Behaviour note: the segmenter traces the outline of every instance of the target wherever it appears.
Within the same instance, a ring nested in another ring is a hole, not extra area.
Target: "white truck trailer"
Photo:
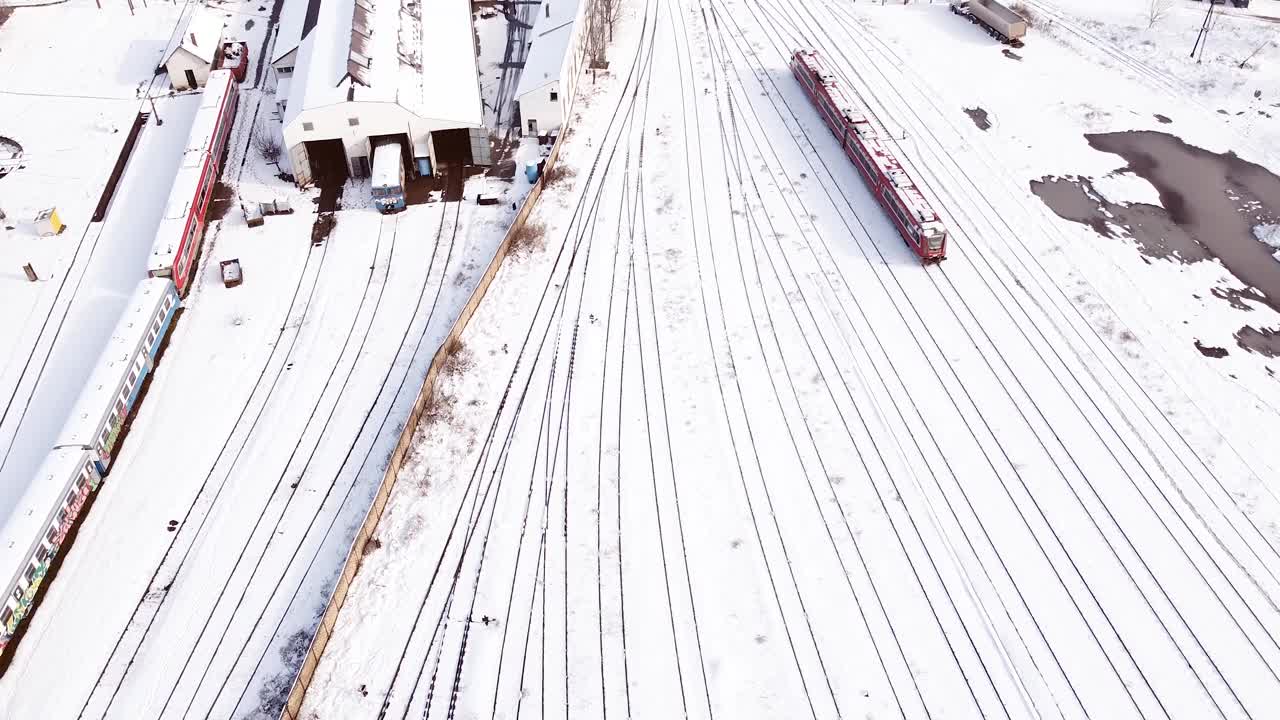
[[[951,0],[950,8],[953,13],[966,17],[972,22],[981,26],[992,36],[1015,47],[1022,47],[1022,37],[1026,35],[1027,21],[1016,13],[996,0]]]

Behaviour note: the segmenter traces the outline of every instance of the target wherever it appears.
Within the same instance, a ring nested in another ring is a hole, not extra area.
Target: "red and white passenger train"
[[[88,501],[109,471],[124,427],[136,408],[144,382],[152,370],[181,303],[180,295],[190,284],[206,215],[236,111],[239,90],[231,69],[211,72],[169,198],[168,210],[159,227],[148,269],[149,278],[141,280],[50,454],[0,530],[0,655],[12,651],[9,647],[37,603],[46,578],[65,549],[66,538],[80,520]]]
[[[180,295],[186,294],[206,223],[206,216],[217,180],[226,143],[233,126],[238,102],[238,86],[231,70],[219,69],[210,73],[169,197],[164,216],[160,223],[148,265],[149,277],[171,277]]]
[[[880,141],[867,113],[860,103],[855,103],[832,73],[826,69],[818,53],[811,50],[795,50],[790,67],[844,150],[866,181],[873,194],[886,210],[910,248],[927,263],[945,259],[947,232],[942,222],[886,145]]]

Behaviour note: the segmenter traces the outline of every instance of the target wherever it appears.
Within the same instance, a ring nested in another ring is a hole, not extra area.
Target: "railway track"
[[[823,42],[819,41],[821,42],[814,43],[820,46],[826,45],[830,48],[829,42],[835,42],[833,41]],[[853,64],[859,67],[866,67],[869,65],[866,63],[862,63],[860,66],[857,62]],[[821,36],[822,33],[812,30],[809,31],[815,34]],[[942,272],[948,273],[951,271],[948,271],[944,268]],[[869,41],[866,37],[861,39],[865,41]],[[821,23],[815,23],[815,25],[821,25]],[[797,10],[796,12],[798,13],[801,11]],[[857,84],[855,82],[855,87]]]

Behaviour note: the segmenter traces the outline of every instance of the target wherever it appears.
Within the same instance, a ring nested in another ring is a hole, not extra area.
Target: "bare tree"
[[[613,37],[613,30],[617,17],[618,9],[620,4],[619,0],[600,0],[602,7],[603,20],[608,24],[608,38],[611,43]]]
[[[258,121],[253,131],[252,142],[254,148],[265,161],[272,163],[278,163],[283,150],[281,140],[272,124],[263,120]]]
[[[1148,29],[1153,28],[1156,24],[1160,22],[1174,5],[1174,0],[1148,0],[1147,18],[1148,20]]]
[[[606,3],[610,0],[589,0],[589,4],[586,9],[584,19],[585,23],[586,43],[585,49],[589,68],[596,68],[604,67],[606,48],[611,35],[610,26],[606,14]]]

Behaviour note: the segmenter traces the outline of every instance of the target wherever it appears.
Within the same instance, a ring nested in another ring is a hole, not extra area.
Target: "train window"
[[[0,613],[0,624],[7,625],[12,617],[13,613],[7,606]]]
[[[42,545],[37,548],[36,553],[36,557],[39,562],[44,562],[49,555],[48,550]]]
[[[910,228],[914,225],[903,212],[895,196],[891,194],[890,190],[887,187],[881,192],[887,204],[892,210],[894,214],[905,228]],[[918,239],[913,236],[914,244],[919,245]]]
[[[27,567],[27,569],[24,574],[24,576],[28,583],[31,583],[37,570],[37,566],[33,564]]]
[[[128,382],[131,386],[134,383],[138,375],[137,371],[135,370],[130,372]]]
[[[77,488],[83,490],[86,484],[86,479],[84,475],[81,475],[77,478],[76,485]]]
[[[12,595],[15,601],[20,602],[23,595],[23,591],[21,587],[15,587]]]
[[[70,506],[74,503],[75,498],[77,497],[77,493],[73,489],[67,496],[65,503],[65,505]]]
[[[47,541],[51,544],[56,544],[56,540],[58,532],[58,528],[52,526],[46,536]]]

